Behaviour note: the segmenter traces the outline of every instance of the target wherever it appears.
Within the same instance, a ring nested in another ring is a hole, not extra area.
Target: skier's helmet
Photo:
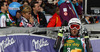
[[[77,18],[72,18],[71,20],[70,18],[68,25],[70,29],[74,29],[75,28],[79,30],[80,28],[81,30],[81,21]]]

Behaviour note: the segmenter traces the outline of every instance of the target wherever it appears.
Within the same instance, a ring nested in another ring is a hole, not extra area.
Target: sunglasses
[[[70,25],[71,30],[72,29],[76,28],[78,31],[80,29],[80,25],[76,24],[71,24],[73,25]]]

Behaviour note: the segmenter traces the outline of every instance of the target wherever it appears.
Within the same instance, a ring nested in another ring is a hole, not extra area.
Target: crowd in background
[[[23,27],[61,27],[63,25],[67,24],[70,19],[73,18],[79,18],[82,22],[86,24],[95,23],[99,23],[99,17],[95,16],[97,17],[88,16],[85,16],[83,19],[82,15],[83,5],[82,6],[83,0],[65,0],[67,1],[59,0],[52,2],[54,3],[49,3],[48,0],[1,0],[0,3],[0,27],[8,27],[12,26]],[[10,10],[13,8],[10,8],[14,5],[15,5],[21,9],[15,11],[15,13],[14,15],[13,10]],[[49,22],[47,22],[46,18],[46,14],[49,14],[53,16],[49,19]]]

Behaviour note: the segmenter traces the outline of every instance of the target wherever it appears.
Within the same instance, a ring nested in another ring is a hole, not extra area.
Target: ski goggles
[[[80,29],[80,25],[76,24],[71,24],[70,27],[72,29],[76,28],[78,31]]]

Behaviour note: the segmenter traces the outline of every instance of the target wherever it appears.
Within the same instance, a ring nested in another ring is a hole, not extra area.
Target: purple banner
[[[96,40],[91,40],[92,48],[93,48],[93,52],[100,52],[100,39],[94,39]]]
[[[6,36],[0,37],[0,52],[55,52],[55,50],[53,48],[55,41],[55,40],[45,37],[36,36],[22,35],[16,35],[12,36]]]

